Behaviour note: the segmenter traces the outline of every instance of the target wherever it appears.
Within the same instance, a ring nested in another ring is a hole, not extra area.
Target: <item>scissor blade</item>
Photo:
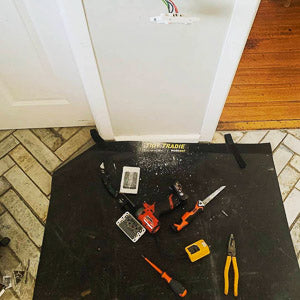
[[[226,186],[222,186],[219,188],[207,197],[202,201],[205,206],[220,193]]]

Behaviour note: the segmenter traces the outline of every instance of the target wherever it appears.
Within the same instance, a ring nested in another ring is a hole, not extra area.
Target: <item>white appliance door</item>
[[[99,70],[112,128],[114,139],[123,140],[207,141],[211,139],[216,127],[256,12],[260,0],[175,0],[180,12],[186,16],[199,18],[199,21],[189,25],[179,24],[159,24],[150,22],[150,18],[168,12],[162,0],[121,0],[117,1],[105,0],[83,0],[85,14]]]

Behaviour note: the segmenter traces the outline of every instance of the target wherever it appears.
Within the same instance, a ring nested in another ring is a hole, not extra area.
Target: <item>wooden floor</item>
[[[300,0],[262,0],[241,60],[223,111],[218,127],[219,130],[236,130],[282,128],[300,128]]]

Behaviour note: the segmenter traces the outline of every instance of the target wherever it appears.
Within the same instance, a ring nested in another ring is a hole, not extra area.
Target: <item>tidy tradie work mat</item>
[[[93,147],[54,173],[51,198],[35,291],[34,300],[61,299],[61,300],[90,299],[175,299],[173,292],[156,271],[149,266],[141,256],[146,256],[171,276],[181,282],[187,289],[186,299],[233,299],[233,271],[231,266],[230,273],[229,296],[223,294],[224,284],[223,274],[227,253],[227,246],[230,233],[234,234],[236,242],[236,254],[239,271],[239,299],[300,299],[300,281],[299,268],[291,240],[269,144],[251,145],[237,145],[237,149],[247,164],[246,169],[240,169],[227,145],[120,142],[104,142]],[[138,195],[127,195],[132,201],[141,206],[144,201],[158,204],[168,200],[168,187],[178,179],[189,196],[186,205],[160,218],[161,228],[155,235],[144,234],[135,244],[114,224],[124,212],[103,186],[99,173],[99,166],[103,160],[115,187],[119,188],[123,166],[140,167],[140,177]],[[215,199],[210,202],[191,224],[178,233],[171,231],[170,225],[179,219],[182,214],[193,207],[197,200],[203,199],[222,185],[227,186]],[[210,248],[210,254],[194,263],[190,262],[184,248],[194,242],[203,238]]]

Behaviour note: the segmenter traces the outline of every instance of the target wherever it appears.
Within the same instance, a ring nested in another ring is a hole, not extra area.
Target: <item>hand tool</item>
[[[204,207],[222,191],[226,186],[221,186],[221,187],[204,199],[203,201],[199,200],[196,203],[195,207],[190,211],[184,213],[181,218],[179,222],[178,223],[180,224],[174,223],[176,224],[171,225],[171,227],[175,232],[179,232],[180,231],[185,227],[190,224],[193,219],[194,221],[194,219],[199,212],[203,212],[204,211]]]
[[[165,272],[163,271],[159,268],[147,258],[142,255],[143,258],[159,273],[163,279],[165,279],[168,284],[175,294],[181,297],[185,297],[187,293],[187,291],[180,282],[179,282],[171,277]]]
[[[205,242],[204,240],[199,240],[190,245],[186,247],[185,248],[186,253],[187,253],[189,258],[191,262],[194,262],[210,254],[210,250],[208,246]]]
[[[172,210],[177,207],[184,203],[184,202],[188,200],[189,196],[183,192],[183,190],[182,186],[179,181],[175,181],[175,183],[169,187],[170,193],[168,198],[169,202],[167,209],[164,209],[163,206],[160,210],[160,214],[162,214],[168,211]]]
[[[141,223],[147,230],[149,232],[153,234],[157,232],[160,228],[160,224],[159,219],[160,215],[164,214],[173,210],[186,202],[188,196],[184,193],[182,189],[182,185],[177,181],[170,187],[170,193],[167,201],[155,202],[151,205],[146,202],[144,202],[142,207],[138,208],[136,206],[126,195],[121,193],[114,188],[111,183],[111,179],[109,174],[105,170],[105,166],[103,161],[100,165],[100,172],[101,178],[103,183],[110,195],[116,199],[122,208],[124,208],[131,213],[136,216]]]
[[[155,202],[150,205],[144,201],[143,207],[137,210],[136,215],[138,219],[147,230],[151,233],[155,233],[159,230],[160,226],[159,219],[161,215],[168,213],[172,211],[176,208],[186,203],[187,198],[188,200],[188,195],[185,194],[182,189],[182,186],[177,180],[173,185],[169,187],[170,193],[168,197],[168,201]]]
[[[135,215],[142,224],[150,233],[154,233],[158,231],[160,227],[159,219],[154,215],[155,209],[155,203],[150,205],[145,202],[141,208],[137,208],[134,202],[132,202],[128,196],[124,194],[119,192],[118,190],[113,187],[110,175],[106,171],[104,161],[100,165],[100,171],[101,179],[105,187],[111,196],[116,199],[121,207],[122,208],[129,212],[133,215]]]
[[[239,274],[236,257],[236,251],[235,240],[233,234],[231,234],[229,240],[228,246],[228,250],[226,262],[224,270],[224,294],[228,296],[229,284],[229,269],[232,261],[233,268],[234,272],[234,296],[237,297],[238,295],[238,288]]]

